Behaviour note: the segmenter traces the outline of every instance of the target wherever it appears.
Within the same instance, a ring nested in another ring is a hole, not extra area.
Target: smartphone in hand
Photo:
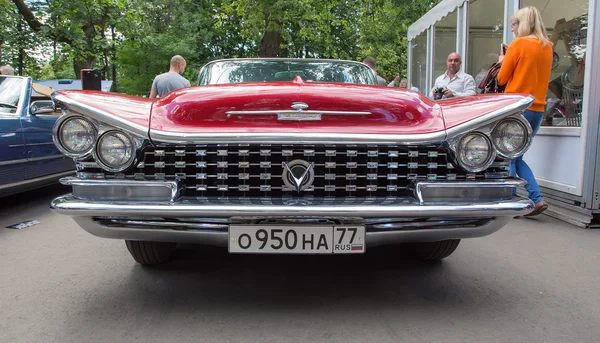
[[[501,49],[502,55],[505,55],[508,47],[506,44],[502,43],[501,45]]]

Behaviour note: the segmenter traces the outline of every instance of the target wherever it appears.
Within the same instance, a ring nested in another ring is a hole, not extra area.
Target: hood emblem
[[[294,102],[291,107],[292,109],[300,111],[307,109],[309,107],[306,103],[300,102]]]
[[[278,120],[295,121],[317,121],[322,119],[322,113],[318,112],[310,111],[305,111],[309,107],[306,103],[300,102],[293,102],[291,108],[296,111],[282,111],[277,113],[278,117]]]
[[[283,171],[282,178],[285,185],[289,188],[293,190],[294,189],[299,193],[307,189],[313,185],[314,179],[314,163],[310,163],[306,161],[302,160],[294,160],[289,162],[283,162],[284,169]]]

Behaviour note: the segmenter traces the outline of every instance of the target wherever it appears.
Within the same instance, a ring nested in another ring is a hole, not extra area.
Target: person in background
[[[498,61],[499,55],[496,53],[488,53],[485,57],[480,70],[478,74],[474,77],[477,93],[481,93],[481,88],[480,90],[479,86],[484,78],[487,74],[491,66]]]
[[[376,67],[376,59],[370,56],[365,58],[362,62],[363,63],[370,67],[374,74],[375,76],[377,86],[378,85],[386,86],[388,84],[386,80],[377,74]]]
[[[399,82],[399,88],[403,88],[408,89],[408,83],[406,78],[404,78],[400,79],[400,75],[398,74],[397,74],[393,81],[388,84],[388,87],[394,87],[396,82],[400,81]],[[414,87],[410,87],[410,90],[418,92],[420,92],[418,88]]]
[[[404,78],[400,80],[399,86],[400,88],[404,88],[409,89],[416,92],[419,92],[420,94],[420,90],[416,87],[412,86],[410,88],[408,87],[408,83],[407,79],[404,79]]]
[[[388,87],[394,87],[396,82],[401,82],[400,80],[400,76],[398,73],[393,80],[388,84]],[[399,87],[402,88],[403,88],[400,83]],[[404,88],[406,88],[405,86]]]
[[[433,99],[467,96],[475,95],[475,82],[472,76],[460,70],[462,62],[461,57],[458,53],[454,52],[449,54],[446,62],[447,66],[447,71],[436,79],[434,86],[429,95]]]
[[[7,64],[0,67],[0,75],[14,75],[14,68]]]
[[[156,76],[152,84],[149,98],[161,97],[174,90],[181,88],[190,87],[190,83],[188,80],[181,76],[185,70],[186,66],[186,61],[181,55],[174,55],[170,61],[170,68],[168,72]]]
[[[532,104],[523,114],[532,127],[533,137],[537,133],[542,121],[546,103],[545,98],[552,68],[553,52],[552,44],[548,37],[541,15],[537,8],[530,6],[521,9],[514,13],[510,19],[512,30],[516,38],[505,53],[501,50],[498,62],[502,64],[497,77],[499,85],[506,85],[504,93],[519,93],[530,94],[535,98]],[[541,193],[533,172],[521,156],[511,161],[511,176],[517,175],[527,182],[525,187],[529,194],[529,198],[536,204],[533,211],[525,216],[537,215],[549,208]]]

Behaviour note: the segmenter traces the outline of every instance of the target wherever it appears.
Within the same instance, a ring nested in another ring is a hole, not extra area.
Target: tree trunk
[[[281,24],[282,24],[280,20],[270,20],[270,12],[264,12],[265,20],[265,31],[261,40],[261,44],[259,52],[259,57],[279,57],[280,51],[280,46],[283,41],[283,38],[280,32],[281,30]]]
[[[18,70],[17,75],[23,75],[24,65],[24,54],[22,39],[19,39],[18,58],[18,63],[17,68]],[[20,19],[17,24],[17,32],[19,32],[19,36],[23,38],[22,27],[22,23]]]
[[[81,79],[81,70],[84,69],[92,69],[95,63],[95,57],[91,56],[85,56],[86,60],[84,61],[80,61],[82,60],[76,61],[74,59],[74,69],[76,77],[76,79]]]
[[[115,34],[115,27],[111,25],[112,46],[112,56],[111,60],[112,74],[113,87],[112,91],[117,92],[118,90],[116,66],[117,60],[117,53],[115,39],[116,39]]]

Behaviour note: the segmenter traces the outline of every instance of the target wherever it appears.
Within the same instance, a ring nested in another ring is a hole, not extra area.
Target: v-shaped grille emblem
[[[314,178],[314,163],[309,163],[303,160],[293,160],[295,161],[286,162],[282,163],[285,168],[283,178],[285,184],[289,187],[295,189],[299,193],[304,189],[312,185]]]

